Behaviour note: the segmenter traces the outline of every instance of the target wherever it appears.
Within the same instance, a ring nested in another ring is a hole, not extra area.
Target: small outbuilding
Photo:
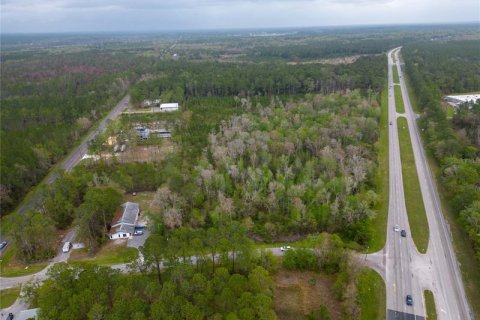
[[[116,227],[116,231],[109,236],[111,239],[132,238],[135,232],[136,222],[138,218],[140,210],[139,207],[139,203],[127,202],[123,204],[122,203],[123,211],[122,217],[116,224],[112,225],[112,229]]]

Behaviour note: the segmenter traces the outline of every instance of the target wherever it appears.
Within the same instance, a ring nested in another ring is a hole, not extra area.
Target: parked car
[[[0,250],[1,250],[7,246],[8,242],[6,241],[4,241],[0,243]]]
[[[394,231],[397,232],[399,231],[399,226],[397,223],[394,227]]]
[[[404,237],[408,236],[407,235],[405,230],[402,230],[401,232],[401,236]]]
[[[282,251],[286,251],[291,249],[291,247],[289,246],[283,246],[279,249]]]
[[[135,230],[134,233],[135,236],[142,235],[144,234],[144,231],[142,230]]]
[[[62,251],[64,253],[68,253],[70,250],[72,246],[71,242],[65,242],[63,246]]]
[[[406,304],[410,306],[414,305],[413,304],[413,299],[411,295],[407,295],[406,298]]]

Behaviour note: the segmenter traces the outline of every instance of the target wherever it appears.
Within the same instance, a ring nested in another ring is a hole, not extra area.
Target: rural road
[[[79,163],[88,150],[88,142],[94,138],[97,135],[103,132],[107,127],[109,122],[115,119],[124,111],[130,100],[130,96],[128,94],[118,103],[100,123],[97,129],[84,138],[80,145],[75,148],[61,164],[61,168],[66,171],[69,172]],[[37,192],[31,198],[29,202],[18,208],[18,212],[22,214],[28,210],[34,208],[41,199],[41,192]],[[59,176],[59,172],[53,172],[46,177],[47,184],[51,184]]]
[[[63,254],[66,256],[63,256],[60,254],[44,269],[37,273],[30,275],[15,277],[0,277],[0,290],[6,289],[19,286],[31,280],[36,281],[44,281],[47,277],[47,273],[48,269],[56,263],[61,262],[66,262],[71,251],[67,254]],[[129,272],[128,264],[122,264],[112,265],[111,268],[119,270],[123,272]],[[276,256],[283,256],[284,252],[278,247],[264,249],[269,251]],[[189,260],[193,263],[195,263],[195,257],[190,257]],[[61,256],[64,258],[57,258]]]
[[[442,213],[438,193],[431,174],[416,122],[417,116],[414,112],[411,105],[398,57],[400,47],[388,52],[388,89],[389,133],[389,210],[386,245],[382,251],[367,255],[367,263],[382,275],[386,283],[387,299],[387,319],[425,319],[425,309],[423,291],[427,289],[433,292],[438,319],[466,320],[473,319],[468,304],[461,276],[452,246],[452,241]],[[405,203],[397,123],[397,118],[402,116],[407,119],[422,196],[426,210],[429,229],[429,244],[426,254],[419,253],[412,239],[408,219]],[[395,106],[394,85],[400,86],[405,109],[405,114],[397,114]],[[406,238],[401,237],[399,232],[395,232],[393,227],[397,224],[408,233]],[[397,67],[400,83],[394,84],[393,79],[392,67]],[[406,306],[406,294],[413,295],[413,306]]]

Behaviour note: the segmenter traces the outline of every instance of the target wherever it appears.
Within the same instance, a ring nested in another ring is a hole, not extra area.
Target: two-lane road
[[[103,132],[107,127],[109,122],[115,119],[124,111],[128,104],[131,96],[127,95],[118,103],[100,123],[97,129],[93,131],[86,137],[82,141],[67,157],[61,164],[62,169],[68,172],[72,170],[82,159],[86,153],[88,149],[88,142],[96,137],[95,136]],[[41,196],[38,191],[37,194],[33,195],[30,201],[18,208],[18,212],[23,213],[29,209],[34,208],[39,201]],[[56,172],[52,172],[46,179],[47,184],[51,184],[60,175]]]

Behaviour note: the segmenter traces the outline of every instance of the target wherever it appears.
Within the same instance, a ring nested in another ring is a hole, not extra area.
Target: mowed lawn
[[[399,79],[398,70],[396,65],[394,65],[392,66],[393,72],[393,82],[395,83],[399,83]]]
[[[361,309],[361,315],[360,319],[364,320],[377,319],[386,319],[386,291],[385,284],[382,278],[378,273],[371,269],[367,269],[362,270],[357,277],[357,284],[359,301]]]
[[[2,309],[10,307],[16,300],[19,296],[20,292],[20,287],[14,287],[16,288],[12,288],[1,290],[0,291],[0,309]]]
[[[411,142],[406,118],[401,117],[397,119],[400,148],[402,167],[403,184],[406,204],[406,208],[413,240],[419,252],[424,253],[426,252],[428,246],[429,236],[429,228],[419,182],[417,171],[415,164],[412,145]]]
[[[38,272],[44,269],[49,264],[43,263],[28,265],[23,264],[15,259],[15,249],[9,245],[3,255],[0,261],[0,277],[15,277],[33,274]]]
[[[117,264],[128,263],[133,261],[138,258],[139,254],[137,248],[126,247],[126,240],[117,240],[115,241],[111,241],[106,244],[94,255],[89,255],[84,249],[72,251],[70,258],[68,262],[71,264],[76,264],[87,263],[101,265],[105,266],[109,266]]]

